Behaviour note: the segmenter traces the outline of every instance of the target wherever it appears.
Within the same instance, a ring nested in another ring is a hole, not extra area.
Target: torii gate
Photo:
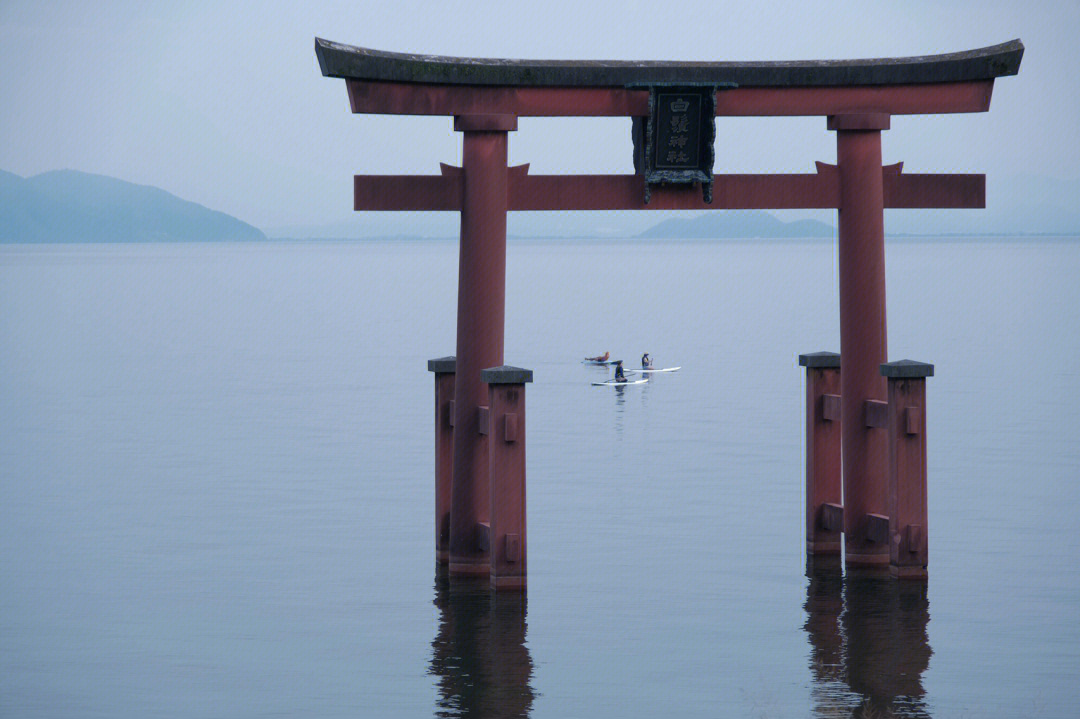
[[[934,367],[908,361],[887,363],[883,208],[984,208],[984,174],[903,174],[901,164],[882,167],[880,131],[889,129],[891,115],[987,112],[995,78],[1018,73],[1024,47],[1019,40],[970,52],[921,57],[844,61],[713,63],[471,59],[382,52],[315,39],[322,75],[345,79],[353,113],[454,116],[454,130],[464,133],[462,168],[446,166],[435,176],[355,176],[354,210],[453,210],[461,213],[456,356],[429,361],[436,378],[436,555],[452,575],[489,574],[495,588],[524,589],[526,580],[524,384],[532,380],[532,371],[503,365],[507,211],[576,210],[838,209],[841,354],[815,353],[799,357],[807,372],[807,551],[811,554],[839,554],[842,531],[848,565],[888,565],[898,576],[925,577],[927,560],[924,380]],[[635,175],[529,176],[527,166],[507,167],[507,138],[521,116],[625,116],[633,118]],[[837,165],[818,164],[815,174],[712,174],[714,116],[812,116],[827,116],[827,128],[837,132]]]

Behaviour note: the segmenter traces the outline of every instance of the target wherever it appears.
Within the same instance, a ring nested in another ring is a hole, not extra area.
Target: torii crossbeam
[[[764,62],[660,62],[496,60],[388,53],[315,39],[322,74],[345,79],[353,113],[454,116],[454,127],[464,135],[462,168],[442,165],[440,175],[354,177],[354,209],[461,211],[457,355],[429,363],[436,375],[436,475],[437,557],[449,562],[451,574],[490,574],[496,587],[525,588],[524,453],[524,387],[532,372],[503,367],[506,215],[508,211],[589,210],[838,209],[842,376],[838,411],[842,432],[843,497],[831,497],[822,487],[840,487],[840,461],[821,487],[807,486],[809,553],[839,552],[837,520],[820,520],[833,507],[841,512],[848,564],[889,564],[891,542],[902,534],[920,545],[910,552],[925,570],[925,507],[916,531],[889,523],[889,538],[877,530],[889,507],[888,439],[881,423],[868,420],[888,399],[882,365],[887,361],[883,208],[984,208],[984,174],[903,174],[901,164],[882,167],[880,135],[894,115],[985,112],[997,77],[1017,74],[1024,49],[1019,40],[978,50],[935,56],[848,61]],[[701,106],[711,125],[716,116],[826,116],[828,128],[837,132],[837,165],[818,163],[815,174],[712,174],[711,128],[702,124],[701,156],[676,153],[686,144],[686,108]],[[527,166],[507,167],[507,137],[523,116],[568,117],[626,116],[634,119],[634,175],[529,175]],[[515,410],[492,417],[495,405]]]

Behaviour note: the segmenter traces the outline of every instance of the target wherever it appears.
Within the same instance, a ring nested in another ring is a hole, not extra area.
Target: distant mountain
[[[109,177],[67,170],[49,172],[26,178],[0,170],[0,242],[48,243],[53,242],[127,242],[257,240],[266,239],[262,231],[228,215],[179,198],[159,188],[135,184]]]
[[[690,219],[674,218],[666,220],[639,234],[643,238],[823,238],[836,236],[835,228],[819,220],[807,219],[784,222],[766,211],[711,212]]]

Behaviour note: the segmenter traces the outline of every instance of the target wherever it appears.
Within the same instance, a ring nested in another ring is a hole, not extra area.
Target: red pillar
[[[882,423],[875,420],[886,398],[886,386],[878,368],[887,358],[881,130],[889,128],[889,115],[880,114],[829,116],[828,128],[837,131],[837,159],[841,194],[838,214],[839,284],[842,371],[841,394],[845,556],[848,565],[886,565],[889,560],[889,546],[880,527],[887,509],[887,436]]]
[[[841,378],[839,354],[827,352],[800,355],[798,363],[806,368],[806,550],[809,555],[840,555],[843,529],[843,507],[841,473],[841,427],[840,404]]]
[[[464,133],[463,148],[463,200],[461,216],[455,398],[453,479],[452,484],[449,570],[451,574],[488,574],[489,564],[479,525],[489,520],[487,438],[479,433],[479,408],[487,403],[487,388],[480,378],[481,369],[503,365],[507,191],[507,132],[516,129],[516,117],[507,115],[475,115],[455,117],[455,129]]]
[[[928,529],[925,391],[926,377],[933,376],[933,365],[909,360],[881,364],[880,373],[887,378],[889,403],[888,424],[889,477],[888,484],[888,505],[890,548],[890,572],[901,578],[925,579],[927,575],[928,551]]]
[[[456,362],[454,356],[428,360],[428,369],[435,374],[435,514],[436,558],[438,563],[447,564],[449,560],[449,552],[451,487],[453,464],[453,421],[452,410],[453,406]]]
[[[525,590],[527,577],[526,502],[525,383],[532,382],[532,370],[503,366],[482,370],[481,377],[489,388],[488,432],[490,505],[491,509],[489,531],[491,586],[497,590]]]

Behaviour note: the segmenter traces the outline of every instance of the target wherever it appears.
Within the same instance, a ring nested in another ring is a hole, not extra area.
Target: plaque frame
[[[735,83],[711,83],[705,84],[683,83],[660,83],[641,86],[628,86],[629,89],[649,89],[649,115],[645,118],[635,117],[633,129],[635,173],[645,175],[644,202],[649,204],[652,185],[701,183],[704,202],[712,204],[713,170],[715,159],[715,136],[716,90],[736,87]],[[697,125],[698,135],[696,148],[697,160],[694,167],[672,168],[659,167],[658,157],[661,128],[660,96],[671,94],[691,96],[699,99]]]

